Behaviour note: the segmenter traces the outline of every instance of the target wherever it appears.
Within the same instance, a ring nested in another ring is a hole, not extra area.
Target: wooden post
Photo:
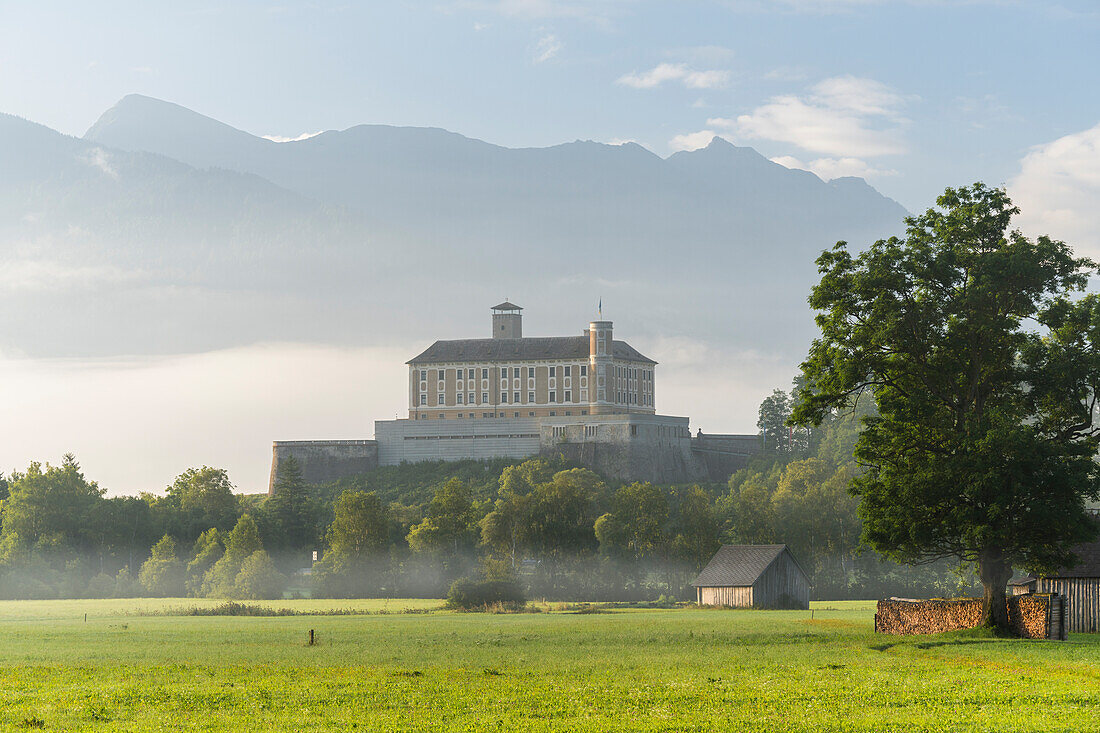
[[[309,631],[309,640],[308,645],[312,646],[315,642],[315,638],[314,631],[315,630],[311,629]]]

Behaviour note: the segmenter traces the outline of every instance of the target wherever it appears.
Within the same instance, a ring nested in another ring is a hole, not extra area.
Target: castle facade
[[[656,414],[655,362],[625,342],[613,339],[613,322],[595,319],[579,336],[523,337],[521,307],[506,301],[492,308],[490,338],[437,341],[408,362],[408,419],[376,421],[374,440],[310,441],[275,441],[269,491],[273,489],[280,461],[293,454],[308,483],[324,483],[380,466],[424,461],[562,456],[612,478],[672,483],[709,479],[723,481],[760,448],[756,435],[691,435],[688,418]]]

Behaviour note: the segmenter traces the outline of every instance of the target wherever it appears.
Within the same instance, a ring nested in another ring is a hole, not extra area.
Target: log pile
[[[875,628],[878,633],[897,635],[928,634],[977,627],[982,621],[982,600],[974,598],[921,600],[892,598],[879,601],[875,618]],[[1050,595],[1015,595],[1008,599],[1009,621],[1016,633],[1025,638],[1050,638],[1048,607],[1050,603]]]

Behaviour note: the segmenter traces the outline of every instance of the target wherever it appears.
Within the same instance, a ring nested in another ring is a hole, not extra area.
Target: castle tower
[[[498,305],[492,307],[492,338],[515,339],[522,338],[522,308],[506,300]]]
[[[612,321],[590,321],[588,332],[589,338],[589,414],[606,414],[612,412],[614,403],[613,382],[613,326]]]

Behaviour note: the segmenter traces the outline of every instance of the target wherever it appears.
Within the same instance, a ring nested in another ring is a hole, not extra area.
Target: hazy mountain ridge
[[[805,303],[817,253],[843,238],[859,245],[899,230],[906,211],[859,179],[823,182],[811,173],[783,168],[749,149],[717,139],[707,148],[662,158],[639,146],[578,141],[545,148],[509,149],[440,129],[363,125],[278,144],[167,102],[132,95],[118,102],[78,140],[13,117],[0,117],[0,242],[0,263],[8,263],[9,276],[0,278],[0,304],[21,304],[0,317],[0,347],[36,353],[102,353],[195,349],[276,338],[358,344],[385,343],[397,334],[416,339],[477,335],[484,329],[476,316],[506,293],[529,308],[531,333],[572,333],[580,327],[597,297],[638,338],[687,337],[739,349],[799,355],[813,329]],[[121,280],[109,286],[62,277],[30,287],[19,281],[18,263],[40,261],[106,268]],[[65,348],[39,335],[25,309],[48,301],[47,318],[89,323],[88,336]]]

